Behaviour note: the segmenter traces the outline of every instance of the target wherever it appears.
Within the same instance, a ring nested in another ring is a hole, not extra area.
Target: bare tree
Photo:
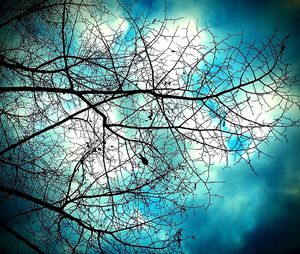
[[[102,1],[66,0],[8,2],[1,11],[0,84],[0,124],[1,202],[1,226],[37,253],[175,253],[181,251],[181,243],[184,239],[181,223],[186,219],[186,210],[200,207],[207,208],[215,194],[211,191],[210,168],[215,162],[227,166],[244,161],[254,170],[251,163],[252,153],[264,153],[260,145],[271,140],[284,138],[286,128],[297,123],[287,116],[289,109],[298,103],[291,91],[295,80],[291,78],[283,54],[287,38],[276,32],[269,38],[264,38],[259,42],[246,43],[241,35],[230,35],[220,40],[208,27],[201,29],[195,24],[180,25],[181,20],[168,18],[167,14],[151,20],[147,10],[137,10],[137,5],[120,2],[106,3]]]

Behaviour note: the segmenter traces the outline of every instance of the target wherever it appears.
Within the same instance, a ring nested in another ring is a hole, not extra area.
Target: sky
[[[216,169],[218,179],[226,182],[215,187],[216,192],[224,197],[220,199],[215,199],[212,206],[205,212],[200,210],[195,214],[191,213],[188,220],[184,225],[186,235],[193,234],[196,240],[188,240],[184,247],[184,253],[205,253],[209,254],[226,253],[300,253],[300,172],[299,155],[300,129],[295,127],[288,130],[288,142],[272,142],[265,146],[265,150],[272,158],[264,157],[254,160],[254,166],[257,176],[245,165],[239,164],[229,169]],[[300,1],[295,0],[285,1],[258,0],[248,1],[237,0],[217,1],[207,1],[187,0],[183,1],[167,1],[168,13],[190,19],[198,19],[200,23],[207,24],[214,27],[215,33],[244,33],[245,38],[252,40],[271,35],[278,20],[279,28],[291,35],[287,45],[287,55],[293,71],[299,78],[300,70],[300,53],[297,45],[300,45],[300,31],[297,26],[300,22]],[[155,11],[159,9],[158,1],[153,3]]]
[[[214,168],[218,180],[225,182],[214,186],[215,192],[223,196],[223,198],[215,198],[212,205],[207,211],[199,210],[195,213],[191,212],[187,220],[183,225],[183,234],[188,235],[193,235],[196,239],[189,239],[183,245],[183,253],[190,254],[241,253],[245,254],[256,253],[300,253],[300,226],[300,164],[298,160],[299,156],[300,128],[292,127],[287,132],[288,142],[273,142],[265,145],[265,151],[273,157],[263,157],[252,161],[257,175],[242,163],[226,169]],[[216,34],[224,35],[228,33],[232,34],[243,32],[245,37],[250,40],[259,39],[271,35],[278,20],[279,28],[291,35],[287,44],[287,55],[294,73],[300,77],[300,51],[296,45],[300,45],[300,30],[297,26],[300,22],[300,0],[288,0],[284,1],[276,0],[254,0],[250,1],[234,0],[167,0],[167,14],[171,17],[182,17],[186,19],[198,20],[200,24],[212,26]],[[163,0],[146,0],[139,3],[145,6],[152,6],[151,15],[154,19],[161,12]]]

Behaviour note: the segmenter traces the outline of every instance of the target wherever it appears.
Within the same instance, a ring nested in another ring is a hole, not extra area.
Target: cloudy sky
[[[196,239],[188,241],[184,247],[185,253],[299,253],[300,249],[299,239],[300,235],[300,172],[299,155],[300,132],[299,128],[291,128],[288,132],[288,143],[282,142],[272,142],[264,148],[273,158],[262,157],[259,161],[258,158],[253,162],[258,175],[253,174],[248,168],[241,164],[229,169],[217,171],[219,180],[224,180],[226,183],[215,186],[215,190],[222,195],[224,199],[215,199],[214,204],[205,212],[200,211],[191,215],[186,223],[185,234],[195,234]],[[300,52],[297,45],[300,45],[300,31],[297,26],[300,22],[300,1],[296,0],[281,1],[277,0],[255,0],[251,1],[233,0],[222,1],[218,0],[188,0],[180,1],[167,1],[168,10],[170,14],[191,19],[198,19],[200,23],[214,26],[216,33],[243,33],[248,40],[259,39],[263,36],[270,36],[278,20],[280,29],[291,35],[288,43],[287,54],[295,74],[299,75],[300,57]],[[160,3],[158,1],[153,3],[153,9],[158,11]]]
[[[187,232],[196,235],[196,240],[190,241],[185,247],[186,253],[300,253],[292,251],[300,250],[299,242],[300,228],[300,169],[298,159],[299,154],[298,150],[300,139],[299,130],[289,130],[289,143],[282,143],[269,145],[266,149],[274,157],[271,159],[263,158],[254,162],[258,175],[254,175],[248,168],[241,165],[219,173],[219,177],[225,180],[224,184],[218,186],[217,192],[223,194],[223,199],[219,199],[215,200],[214,205],[205,212],[199,212],[195,215],[191,215],[187,224]]]
[[[249,168],[242,164],[237,165],[229,169],[214,168],[218,180],[225,182],[214,186],[214,191],[224,197],[214,199],[213,205],[206,212],[201,210],[190,214],[188,219],[183,226],[185,235],[194,235],[195,239],[190,239],[183,246],[185,254],[201,253],[209,254],[220,253],[300,253],[300,245],[297,241],[300,237],[300,167],[299,158],[300,128],[290,128],[287,133],[288,142],[273,142],[265,145],[265,151],[273,158],[263,157],[253,161],[257,176]],[[168,17],[182,17],[188,20],[198,20],[199,24],[213,26],[216,33],[222,35],[229,33],[231,34],[243,32],[245,37],[249,40],[258,40],[263,37],[271,35],[278,21],[279,28],[291,35],[287,47],[287,55],[295,74],[300,78],[300,51],[296,45],[300,45],[300,30],[297,26],[300,22],[300,0],[253,0],[249,1],[235,0],[166,0]],[[140,2],[141,6],[152,7],[151,18],[161,14],[163,6],[163,0],[145,0]]]

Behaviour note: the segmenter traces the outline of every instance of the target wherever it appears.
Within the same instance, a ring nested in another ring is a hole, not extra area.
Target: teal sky
[[[224,180],[225,184],[220,184],[214,188],[223,198],[214,200],[214,204],[205,212],[199,210],[196,214],[192,213],[185,225],[185,233],[195,235],[196,240],[189,240],[184,247],[185,253],[286,253],[300,253],[299,239],[300,233],[300,176],[299,155],[300,129],[295,127],[288,130],[288,143],[282,142],[273,142],[265,146],[265,151],[269,153],[273,158],[262,157],[253,161],[257,175],[244,165],[240,164],[230,169],[222,170],[216,168],[218,180]],[[184,1],[167,1],[168,13],[172,16],[178,16],[190,19],[199,19],[199,23],[213,26],[215,33],[222,36],[227,33],[233,34],[243,32],[247,40],[258,40],[263,37],[270,36],[275,29],[277,21],[280,29],[291,35],[286,52],[295,75],[300,76],[300,55],[298,47],[300,43],[300,31],[299,27],[300,19],[300,1],[295,0],[283,1],[261,1],[257,0],[253,1],[231,0],[226,1],[190,0]],[[158,11],[162,1],[154,1],[153,10]]]
[[[259,159],[254,159],[253,163],[257,176],[245,164],[238,164],[231,168],[223,169],[217,165],[213,168],[216,179],[225,183],[214,185],[214,192],[220,194],[224,198],[215,198],[212,205],[207,211],[199,210],[190,213],[187,220],[183,225],[183,236],[189,236],[193,235],[195,239],[190,238],[183,245],[184,254],[196,254],[200,253],[209,254],[236,254],[241,253],[245,254],[258,253],[300,253],[299,237],[300,233],[300,165],[299,161],[300,128],[293,127],[287,131],[288,143],[276,141],[265,145],[265,152],[273,156],[271,158],[264,156]],[[212,26],[215,34],[221,36],[243,32],[246,39],[250,41],[270,36],[274,30],[278,20],[279,28],[286,33],[291,35],[288,41],[286,55],[295,75],[300,79],[300,52],[298,46],[300,42],[300,0],[260,0],[245,1],[239,0],[166,0],[168,17],[180,17],[199,21],[199,25],[205,25]],[[151,19],[162,14],[164,0],[145,0],[139,2],[142,7],[151,8]],[[14,244],[14,240],[0,239],[0,244],[4,242]],[[297,89],[300,96],[300,89]]]

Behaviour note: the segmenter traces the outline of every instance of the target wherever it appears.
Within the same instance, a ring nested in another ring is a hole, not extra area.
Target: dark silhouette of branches
[[[242,35],[230,35],[219,39],[208,26],[202,29],[194,24],[182,24],[180,19],[172,19],[167,16],[151,18],[149,11],[137,9],[137,3],[91,1],[46,1],[13,2],[5,4],[0,14],[1,44],[0,51],[0,134],[1,192],[0,211],[2,215],[0,225],[34,251],[41,253],[178,253],[185,238],[181,225],[186,218],[186,211],[199,207],[208,208],[214,195],[211,189],[210,168],[216,162],[226,167],[244,160],[252,169],[251,157],[253,153],[264,153],[260,145],[272,139],[285,139],[285,129],[298,123],[289,117],[288,111],[299,102],[292,92],[295,80],[291,77],[284,56],[286,38],[277,33],[258,42],[246,43]]]

